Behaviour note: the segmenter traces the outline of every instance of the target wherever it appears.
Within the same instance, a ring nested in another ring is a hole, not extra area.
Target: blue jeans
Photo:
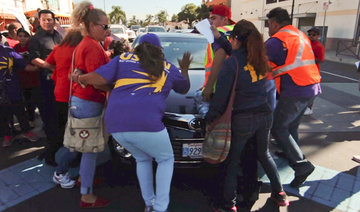
[[[95,173],[96,165],[96,161],[97,153],[83,153],[82,156],[80,166],[81,186],[80,193],[84,195],[85,194],[91,194],[93,189],[92,187]],[[101,115],[103,108],[103,104],[96,102],[86,100],[73,96],[71,98],[71,105],[70,109],[71,115],[77,118],[86,118],[95,117]],[[67,151],[62,157],[59,162],[59,166],[57,168],[57,173],[66,173],[69,169],[69,164],[75,159],[79,152],[70,152],[67,148]]]
[[[171,145],[169,136],[166,129],[158,132],[122,132],[112,133],[113,138],[130,152],[136,160],[137,166],[137,175],[139,182],[143,199],[144,199],[146,206],[152,206],[156,212],[166,211],[169,203],[169,196],[174,164],[174,159],[173,150]],[[154,194],[153,181],[153,172],[152,163],[154,157],[158,165],[156,172],[156,195]]]
[[[269,107],[269,111],[255,112],[246,112],[234,114],[232,116],[232,137],[230,151],[225,163],[224,189],[223,194],[223,201],[222,203],[224,207],[229,209],[233,207],[236,194],[236,189],[238,186],[238,178],[239,170],[241,170],[240,163],[242,152],[247,142],[254,141],[254,137],[257,147],[257,157],[264,169],[271,183],[272,191],[275,192],[279,192],[283,190],[279,175],[274,161],[269,152],[269,138],[272,121],[272,114]]]
[[[274,115],[274,121],[273,126],[271,132],[274,138],[278,143],[280,147],[285,153],[290,165],[295,171],[295,176],[301,175],[309,171],[313,166],[305,157],[298,145],[298,128],[302,117],[306,109],[313,101],[315,97],[280,97],[275,110]]]

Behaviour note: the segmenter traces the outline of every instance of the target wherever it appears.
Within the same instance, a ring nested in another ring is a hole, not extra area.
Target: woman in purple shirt
[[[165,110],[165,101],[169,93],[172,89],[178,93],[184,94],[188,92],[190,85],[188,74],[188,69],[191,62],[190,53],[184,53],[182,60],[178,60],[181,71],[173,64],[164,59],[164,56],[158,35],[149,33],[144,35],[140,39],[140,43],[135,49],[134,53],[124,53],[114,58],[110,62],[96,70],[95,72],[83,75],[73,74],[72,77],[75,82],[86,85],[90,84],[96,87],[106,84],[115,84],[108,101],[105,116],[105,122],[107,130],[113,137],[133,155],[137,163],[137,174],[139,181],[143,198],[146,206],[145,211],[152,211],[161,212],[166,211],[169,203],[169,198],[170,186],[173,173],[174,159],[173,152],[168,133],[162,121]],[[153,157],[158,164],[156,174],[156,194],[154,193],[153,182],[153,174],[152,163]]]

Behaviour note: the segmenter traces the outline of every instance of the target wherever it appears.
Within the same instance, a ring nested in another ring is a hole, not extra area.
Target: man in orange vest
[[[313,172],[315,168],[310,161],[307,160],[298,145],[298,129],[300,122],[305,110],[317,95],[321,94],[320,79],[320,75],[315,60],[310,41],[306,35],[298,29],[291,25],[291,21],[287,10],[278,7],[273,9],[267,14],[269,27],[269,35],[272,37],[266,41],[266,47],[279,98],[274,113],[274,120],[271,132],[274,137],[286,156],[290,165],[295,170],[295,177],[290,185],[293,187],[297,187],[303,184],[308,176]]]

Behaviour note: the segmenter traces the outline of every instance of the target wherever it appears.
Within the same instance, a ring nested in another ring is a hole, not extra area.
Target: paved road
[[[359,142],[360,135],[359,94],[357,81],[359,77],[354,66],[327,61],[321,65],[323,94],[316,99],[314,106],[314,114],[303,118],[300,128],[300,145],[306,157],[316,165],[316,171],[309,177],[309,181],[298,190],[292,189],[288,185],[294,174],[284,160],[275,157],[281,177],[283,183],[291,201],[291,205],[287,208],[278,208],[268,199],[270,192],[267,179],[260,170],[260,177],[264,184],[259,198],[252,211],[360,211],[360,170],[358,164],[350,160],[353,154],[360,154]],[[0,150],[0,211],[51,211],[55,212],[70,211],[81,211],[78,205],[80,196],[78,188],[66,190],[61,189],[53,184],[50,179],[54,169],[33,158],[43,149],[43,141],[36,143],[31,143],[24,141],[17,141],[12,147]],[[128,167],[113,169],[111,162],[105,162],[108,156],[104,153],[98,163],[104,162],[97,168],[97,175],[105,178],[105,183],[95,188],[95,193],[110,199],[112,203],[109,208],[93,210],[91,211],[106,211],[139,212],[144,209],[136,179],[134,170]],[[207,185],[209,173],[203,170],[176,170],[174,176],[171,197],[170,211],[179,212],[188,211],[205,212],[210,211],[206,197],[202,192]],[[72,174],[76,174],[78,169],[73,169]]]

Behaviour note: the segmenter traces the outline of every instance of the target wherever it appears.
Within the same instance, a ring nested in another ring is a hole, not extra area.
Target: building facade
[[[348,43],[347,45],[352,45],[357,49],[359,38],[359,10],[360,0],[231,0],[232,15],[234,20],[246,19],[253,22],[264,35],[265,40],[269,37],[268,33],[267,20],[266,15],[272,8],[281,7],[288,10],[290,15],[293,7],[293,25],[305,32],[312,26],[317,26],[324,34],[323,38],[327,49],[336,49],[339,44],[339,42]]]

